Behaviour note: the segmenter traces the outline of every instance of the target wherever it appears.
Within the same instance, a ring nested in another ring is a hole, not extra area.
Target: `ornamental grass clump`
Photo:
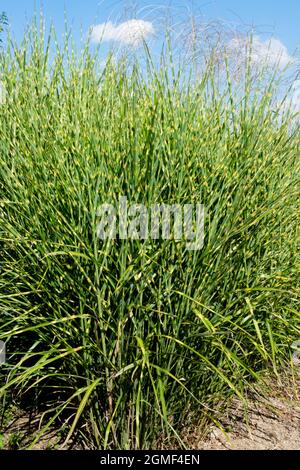
[[[245,67],[244,88],[236,91],[228,63],[222,84],[218,86],[217,70],[210,62],[200,75],[175,66],[165,57],[160,66],[153,64],[145,46],[146,67],[140,66],[138,61],[108,60],[104,69],[87,45],[81,53],[75,53],[68,44],[62,50],[49,38],[33,30],[19,47],[10,42],[1,57],[1,79],[6,91],[6,99],[0,109],[0,339],[6,343],[7,360],[0,370],[0,394],[3,400],[11,397],[19,406],[41,413],[40,429],[31,443],[32,447],[50,427],[62,427],[66,446],[76,437],[92,449],[146,449],[176,440],[183,447],[182,430],[191,423],[217,421],[215,406],[234,394],[244,400],[245,392],[264,370],[270,368],[276,373],[289,361],[291,344],[300,337],[299,318],[299,190],[300,144],[298,124],[291,125],[292,115],[275,109],[277,77],[249,84],[249,67]],[[156,239],[132,240],[119,238],[103,240],[98,238],[99,208],[102,204],[116,205],[122,195],[132,204],[203,204],[205,208],[204,243],[201,249],[189,251],[184,241]]]

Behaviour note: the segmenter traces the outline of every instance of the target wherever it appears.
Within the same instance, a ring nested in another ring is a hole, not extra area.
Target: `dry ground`
[[[268,379],[264,387],[264,392],[268,392],[265,399],[260,393],[256,393],[249,399],[246,410],[241,402],[236,399],[231,402],[221,419],[222,430],[215,426],[210,431],[206,439],[198,438],[196,429],[185,439],[188,446],[194,449],[211,450],[300,450],[300,373],[296,376],[282,377],[279,382]]]
[[[300,372],[295,376],[285,374],[279,381],[269,379],[247,398],[247,411],[241,401],[234,399],[228,406],[219,419],[222,430],[215,426],[209,429],[205,440],[197,428],[189,429],[184,432],[184,441],[188,449],[215,450],[300,450]],[[39,424],[39,419],[31,417],[16,411],[13,417],[2,431],[2,448],[23,448],[31,437],[36,434]],[[35,448],[40,449],[59,449],[62,439],[54,431],[50,431]]]

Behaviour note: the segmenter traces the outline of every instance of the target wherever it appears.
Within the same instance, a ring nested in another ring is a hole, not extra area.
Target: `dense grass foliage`
[[[229,74],[221,87],[216,87],[215,70],[209,65],[201,76],[189,76],[185,70],[178,72],[169,64],[156,69],[147,58],[147,67],[110,61],[101,72],[95,57],[86,50],[79,56],[66,49],[50,56],[51,46],[36,34],[19,47],[10,46],[1,58],[1,80],[6,89],[6,99],[0,110],[0,339],[7,342],[8,362],[1,369],[1,397],[10,396],[21,406],[43,412],[39,437],[48,427],[59,425],[67,429],[66,445],[74,433],[92,448],[150,448],[175,437],[180,444],[182,428],[195,419],[205,421],[214,418],[214,405],[232,394],[241,395],[262,370],[270,367],[275,370],[289,358],[291,343],[300,337],[299,318],[299,157],[300,143],[298,126],[291,127],[288,115],[279,119],[274,112],[274,81],[257,83],[257,90],[250,90],[245,68],[244,92],[235,95]],[[131,203],[203,203],[206,208],[204,247],[198,251],[188,251],[184,242],[158,240],[136,241],[118,239],[104,242],[97,238],[97,209],[101,203],[117,203],[119,196],[126,196]]]

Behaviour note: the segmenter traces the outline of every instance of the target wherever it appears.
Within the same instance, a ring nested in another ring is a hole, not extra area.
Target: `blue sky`
[[[177,15],[184,14],[187,8],[200,10],[206,19],[221,19],[237,23],[242,22],[248,25],[253,24],[257,26],[259,31],[272,34],[282,42],[288,49],[289,53],[293,53],[300,44],[300,4],[299,0],[254,0],[250,1],[234,0],[216,0],[212,1],[186,0],[135,0],[37,0],[0,0],[0,9],[7,12],[13,33],[17,39],[21,39],[25,26],[35,11],[35,6],[39,9],[42,5],[46,20],[53,20],[58,32],[63,33],[64,17],[64,10],[67,11],[69,22],[72,26],[75,37],[79,38],[81,26],[85,33],[91,25],[105,22],[110,18],[116,21],[127,5],[135,5],[143,18],[151,8],[157,8],[163,5],[171,5]]]

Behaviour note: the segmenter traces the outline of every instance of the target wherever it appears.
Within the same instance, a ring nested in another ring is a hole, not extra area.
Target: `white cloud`
[[[111,22],[103,23],[92,27],[91,36],[92,41],[96,43],[104,42],[109,41],[114,41],[119,42],[125,45],[136,47],[140,46],[144,40],[154,34],[154,28],[151,22],[140,20],[134,19],[118,24],[120,25],[115,25]]]
[[[278,101],[274,110],[279,117],[280,118],[286,115],[287,112],[295,115],[296,119],[299,120],[300,114],[300,80],[295,80],[290,90],[290,93],[285,97],[284,101]]]
[[[264,41],[258,36],[254,36],[251,43],[250,38],[241,37],[233,38],[228,44],[228,52],[234,56],[240,56],[241,53],[244,54],[246,49],[251,50],[251,60],[253,65],[260,66],[266,65],[270,67],[278,67],[282,69],[291,64],[296,63],[296,59],[289,55],[288,51],[284,44],[279,40],[274,38]]]
[[[291,95],[289,96],[284,104],[284,109],[289,109],[293,112],[295,113],[299,113],[300,111],[300,80],[295,80],[291,91]]]

